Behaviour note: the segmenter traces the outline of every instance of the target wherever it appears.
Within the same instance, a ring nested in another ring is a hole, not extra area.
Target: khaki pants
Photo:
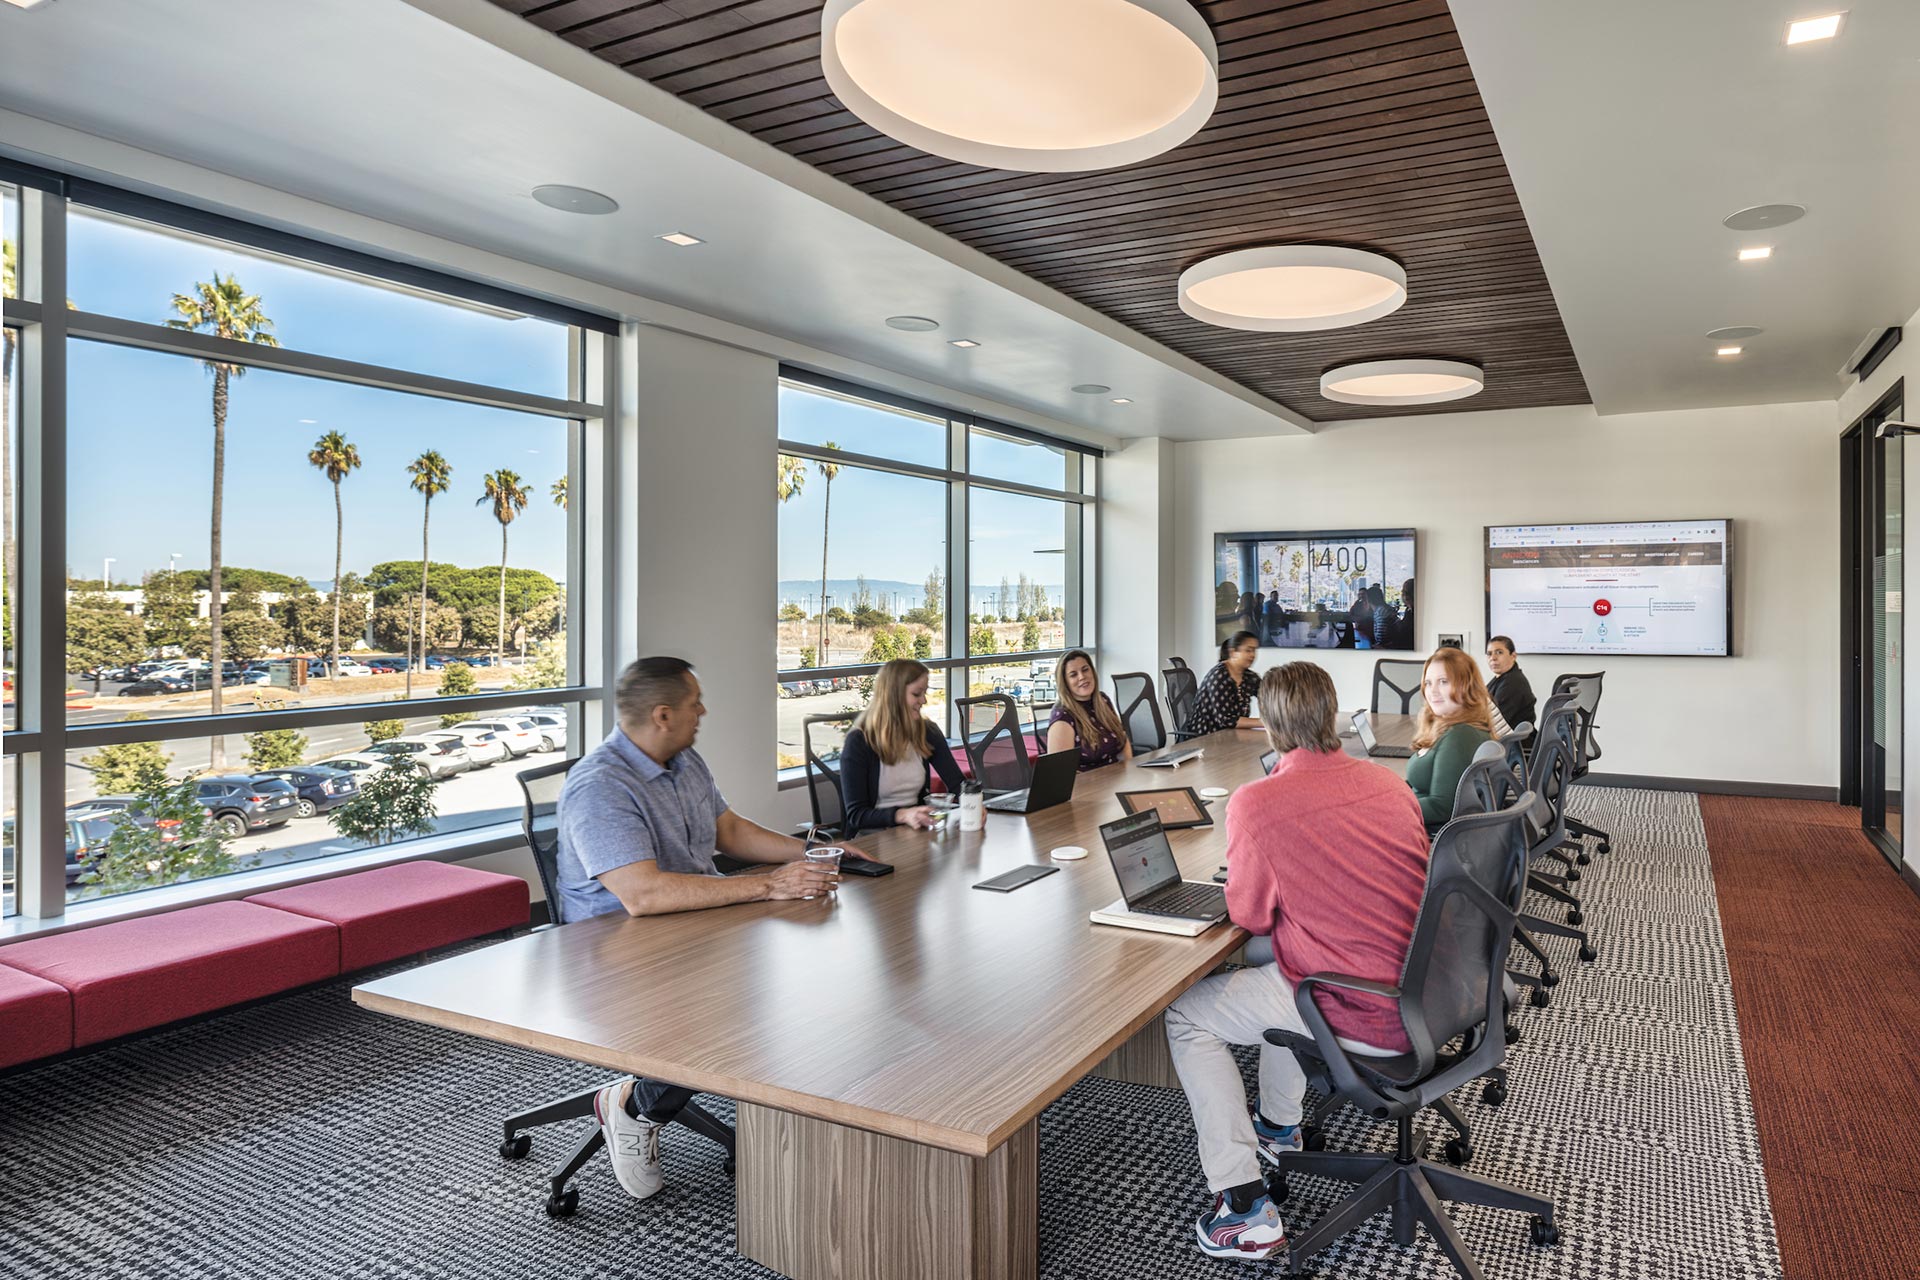
[[[1302,1121],[1306,1078],[1292,1052],[1264,1042],[1264,1031],[1277,1028],[1310,1035],[1296,1008],[1293,990],[1275,963],[1269,963],[1204,978],[1166,1010],[1165,1021],[1172,1059],[1192,1109],[1200,1157],[1211,1191],[1220,1192],[1261,1178],[1256,1141],[1240,1069],[1228,1046],[1259,1045],[1260,1108],[1268,1122],[1285,1126]],[[1340,1043],[1355,1053],[1378,1057],[1394,1053],[1341,1038]]]

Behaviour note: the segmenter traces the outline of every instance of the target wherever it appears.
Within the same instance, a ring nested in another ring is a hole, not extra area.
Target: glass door
[[[1843,703],[1842,802],[1859,804],[1863,830],[1896,866],[1901,863],[1904,832],[1904,437],[1897,432],[1882,436],[1882,424],[1902,417],[1903,389],[1898,384],[1842,436],[1843,581],[1847,595],[1842,613]]]
[[[1875,435],[1878,455],[1873,568],[1873,723],[1872,766],[1877,784],[1877,812],[1862,816],[1874,818],[1884,852],[1898,864],[1902,839],[1903,731],[1903,540],[1902,536],[1904,437],[1882,439]],[[1885,415],[1897,419],[1902,409],[1896,402]]]

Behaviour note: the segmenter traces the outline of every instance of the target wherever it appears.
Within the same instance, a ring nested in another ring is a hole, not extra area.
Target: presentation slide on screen
[[[1726,655],[1729,651],[1728,619],[1727,520],[1684,521],[1488,528],[1486,553],[1489,633],[1512,636],[1518,653],[1685,655]]]

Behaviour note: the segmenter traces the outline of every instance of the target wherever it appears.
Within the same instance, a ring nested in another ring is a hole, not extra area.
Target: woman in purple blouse
[[[1064,654],[1056,665],[1055,678],[1060,697],[1052,712],[1047,732],[1046,749],[1050,753],[1077,749],[1079,756],[1078,769],[1083,772],[1131,758],[1132,750],[1119,715],[1107,695],[1099,691],[1097,673],[1089,654],[1079,649]]]

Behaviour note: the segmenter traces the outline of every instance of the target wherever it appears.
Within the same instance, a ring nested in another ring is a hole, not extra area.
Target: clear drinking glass
[[[810,863],[831,866],[837,874],[839,866],[844,850],[837,846],[824,846],[820,847],[809,847],[804,852],[805,859]],[[837,892],[837,880],[828,891],[830,895]]]

